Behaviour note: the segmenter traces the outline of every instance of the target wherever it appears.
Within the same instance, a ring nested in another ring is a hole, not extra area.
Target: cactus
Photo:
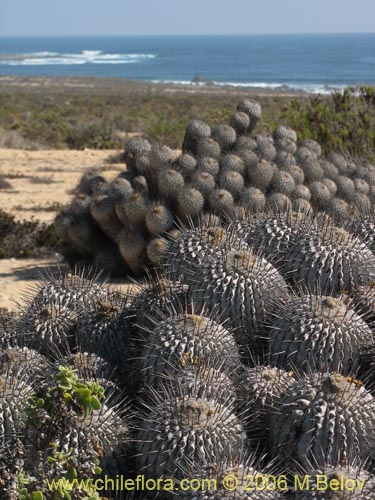
[[[197,164],[197,169],[201,172],[206,172],[210,174],[214,177],[218,174],[220,169],[218,161],[216,159],[212,158],[204,157],[206,158],[202,158],[198,159]]]
[[[327,157],[328,161],[329,161],[335,165],[338,170],[340,175],[344,175],[348,173],[348,165],[346,160],[341,154],[337,153],[332,153]]]
[[[272,259],[276,257],[275,262],[275,266],[281,266],[292,244],[301,233],[312,224],[311,212],[293,212],[289,211],[284,213],[275,211],[270,213],[261,214],[257,220],[255,226],[245,227],[242,233],[243,238],[252,246],[264,252],[266,259]]]
[[[311,183],[309,187],[311,195],[311,200],[315,207],[324,208],[328,206],[332,196],[331,192],[328,187],[325,183],[316,181]]]
[[[303,465],[308,461],[319,464],[352,462],[365,459],[369,456],[373,456],[375,444],[373,437],[375,422],[374,412],[375,406],[375,401],[360,381],[333,372],[328,374],[324,373],[307,376],[298,381],[286,390],[278,402],[271,420],[270,433],[273,450],[279,462],[294,469],[297,464]]]
[[[222,153],[228,151],[233,145],[236,141],[237,136],[235,130],[231,127],[227,125],[219,125],[212,130],[212,137],[220,146]]]
[[[227,233],[223,228],[217,227],[202,227],[186,230],[173,242],[166,256],[166,264],[165,271],[168,277],[174,279],[178,279],[181,275],[185,276],[200,266],[206,255],[213,255],[220,251],[228,237]]]
[[[243,112],[247,114],[250,118],[250,122],[249,131],[253,131],[260,119],[261,119],[262,111],[261,107],[259,103],[251,99],[244,99],[239,103],[237,107],[237,111]]]
[[[288,139],[294,142],[298,141],[297,140],[297,135],[295,131],[289,127],[284,125],[281,125],[275,130],[273,138],[276,140]]]
[[[309,139],[305,139],[302,143],[301,146],[311,150],[316,156],[318,158],[320,158],[322,153],[322,151],[321,147],[319,143],[313,140]]]
[[[201,481],[202,486],[206,484],[206,487],[195,491],[195,488],[182,494],[181,499],[186,500],[255,500],[281,500],[282,494],[278,491],[277,486],[272,480],[272,470],[264,470],[252,455],[241,454],[229,459],[222,459],[212,464],[203,464],[199,467],[195,466],[196,472],[189,473],[189,478],[196,478]],[[254,481],[257,477],[261,480],[260,478],[267,478],[267,486],[262,486],[256,487]],[[256,497],[253,495],[256,489]]]
[[[234,207],[234,200],[232,194],[228,191],[224,189],[216,189],[210,193],[209,198],[209,205],[210,209],[213,213],[221,215],[222,214],[229,214],[233,211]]]
[[[294,284],[303,282],[313,289],[315,287],[323,293],[336,295],[348,290],[352,290],[354,286],[367,283],[375,278],[375,258],[369,249],[361,239],[351,235],[347,230],[323,222],[319,229],[311,231],[306,231],[299,235],[293,243],[285,259],[285,271]]]
[[[222,254],[214,258],[205,258],[192,277],[188,277],[188,282],[191,286],[193,299],[197,304],[201,304],[218,313],[222,319],[226,319],[231,326],[235,329],[235,333],[239,346],[245,350],[249,348],[257,347],[258,341],[256,335],[261,331],[267,316],[273,309],[275,298],[286,290],[286,284],[274,266],[263,258],[248,251],[232,250],[229,244]]]
[[[176,199],[179,193],[184,187],[184,178],[182,174],[176,170],[172,169],[168,169],[168,170],[160,172],[158,176],[158,182],[159,192],[165,197],[169,199]]]
[[[336,196],[337,192],[337,187],[334,181],[328,178],[324,178],[321,182],[329,189],[332,198]]]
[[[219,161],[220,169],[223,171],[234,171],[241,174],[244,174],[245,167],[244,163],[240,157],[236,155],[230,154],[225,154],[220,157]]]
[[[241,204],[249,208],[250,212],[258,212],[262,211],[265,207],[266,199],[263,192],[256,188],[251,187],[243,189],[241,196]]]
[[[231,371],[238,366],[239,360],[238,352],[233,335],[218,323],[209,317],[196,314],[177,314],[172,311],[160,321],[155,321],[151,330],[146,331],[142,353],[142,374],[144,385],[155,389],[159,389],[165,377],[174,378],[182,370],[187,371],[195,367],[220,362],[223,370]],[[161,315],[160,311],[157,316]]]
[[[179,194],[177,198],[177,203],[179,216],[183,218],[189,218],[196,219],[201,213],[203,209],[204,203],[204,198],[201,192],[196,189],[192,187],[187,185]]]
[[[128,299],[120,294],[112,292],[106,301],[98,300],[92,304],[78,323],[75,332],[75,344],[79,347],[81,351],[93,353],[114,364],[123,362],[128,354],[128,332],[129,326],[127,318],[128,314],[127,306],[128,304]]]
[[[190,176],[194,171],[196,167],[197,163],[196,159],[192,156],[188,154],[182,154],[177,158],[173,164],[173,168],[179,172],[183,177],[186,181],[187,180],[191,177]]]
[[[256,141],[251,137],[246,135],[246,136],[241,135],[237,137],[236,141],[232,148],[232,152],[237,155],[241,152],[246,151],[255,151],[256,149]]]
[[[295,187],[295,182],[291,174],[287,172],[282,170],[280,171],[276,170],[272,179],[271,188],[274,192],[281,193],[286,195],[290,195],[294,191]]]
[[[198,159],[201,158],[205,158],[209,157],[218,160],[221,154],[221,147],[219,143],[211,137],[206,137],[199,140],[197,146],[197,155]]]
[[[170,246],[170,242],[165,238],[159,237],[160,238],[155,238],[150,241],[147,246],[146,252],[149,260],[153,266],[160,267],[164,262],[165,257],[168,250]]]
[[[130,229],[125,228],[119,235],[118,244],[120,252],[125,262],[132,272],[136,275],[142,274],[145,266],[146,246],[145,238],[141,234]]]
[[[355,313],[351,307],[342,300],[327,296],[306,295],[301,297],[296,297],[286,303],[280,304],[280,308],[275,314],[274,320],[267,332],[270,345],[270,351],[274,358],[272,362],[278,366],[287,369],[294,367],[300,370],[308,370],[312,368],[317,371],[326,371],[331,370],[348,375],[357,371],[360,365],[373,347],[372,332],[362,317]]]
[[[187,125],[182,147],[183,153],[195,155],[197,154],[197,144],[201,138],[211,137],[211,128],[204,122],[200,120],[195,119],[190,121]]]
[[[155,204],[149,208],[146,214],[145,220],[146,226],[151,236],[160,235],[164,234],[173,227],[174,222],[173,215],[170,210],[161,204]]]
[[[266,206],[272,210],[281,211],[290,211],[292,208],[292,203],[289,197],[286,195],[282,193],[276,193],[269,195],[267,198],[267,202]]]
[[[203,171],[197,170],[191,179],[191,183],[193,187],[197,189],[206,199],[210,193],[215,189],[215,178],[210,173]]]
[[[341,175],[340,174],[335,181],[337,188],[337,192],[339,197],[349,202],[352,198],[355,192],[355,187],[354,182],[349,178]]]
[[[311,201],[311,194],[310,189],[306,186],[302,184],[298,185],[297,185],[295,189],[291,195],[291,199],[293,200],[300,199],[298,200],[303,199],[307,201]]]
[[[276,155],[276,150],[273,144],[273,143],[272,139],[266,136],[258,135],[256,138],[257,145],[256,152],[257,155],[260,160],[272,161],[275,159]]]
[[[234,410],[234,402],[232,398],[224,403],[220,398],[206,399],[186,396],[182,391],[171,390],[161,396],[151,391],[148,398],[149,402],[145,404],[139,425],[140,429],[137,438],[137,461],[139,469],[147,476],[152,478],[167,477],[182,479],[184,470],[188,470],[191,463],[210,463],[219,459],[228,458],[240,452],[244,445],[245,435],[241,419],[236,416]],[[180,437],[186,435],[186,440]]]
[[[219,184],[220,188],[228,191],[232,195],[234,200],[238,200],[239,199],[244,188],[244,180],[241,174],[232,170],[229,170],[222,172],[219,178]]]
[[[241,135],[246,134],[247,131],[250,125],[250,118],[247,114],[243,112],[237,111],[231,117],[230,122],[230,126],[235,130],[237,135]]]
[[[275,173],[276,169],[275,165],[265,160],[261,160],[254,168],[247,170],[247,176],[251,186],[259,189],[265,192],[269,186],[272,180]]]
[[[355,187],[356,192],[358,192],[364,194],[368,194],[370,190],[370,186],[369,185],[364,179],[358,178],[354,178],[353,180]]]
[[[303,171],[298,165],[294,165],[289,168],[285,168],[286,171],[289,172],[293,179],[297,188],[299,185],[303,185],[305,178],[304,172]]]

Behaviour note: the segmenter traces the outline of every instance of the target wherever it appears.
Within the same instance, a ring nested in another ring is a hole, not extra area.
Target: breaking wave
[[[0,54],[0,65],[15,66],[35,66],[58,65],[72,65],[95,64],[130,64],[157,57],[157,55],[151,54],[139,54],[135,53],[125,54],[115,54],[103,53],[103,51],[98,51],[84,50],[79,53],[36,52],[27,54]]]

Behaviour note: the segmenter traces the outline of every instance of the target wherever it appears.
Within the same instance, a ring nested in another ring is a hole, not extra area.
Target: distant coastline
[[[373,50],[375,43],[375,34],[300,34],[296,35],[255,35],[131,36],[109,37],[4,37],[0,38],[0,76],[14,76],[107,77],[146,82],[201,87],[235,87],[267,92],[287,93],[328,94],[336,89],[341,90],[348,86],[375,84],[375,58]]]

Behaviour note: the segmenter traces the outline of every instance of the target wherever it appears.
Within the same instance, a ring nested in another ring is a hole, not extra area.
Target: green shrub
[[[286,110],[281,114],[281,120],[297,131],[299,140],[314,139],[322,145],[324,152],[339,151],[352,157],[365,158],[371,161],[375,159],[375,87],[362,87],[356,88],[348,87],[342,92],[335,92],[328,97],[318,96],[301,99],[294,99]]]

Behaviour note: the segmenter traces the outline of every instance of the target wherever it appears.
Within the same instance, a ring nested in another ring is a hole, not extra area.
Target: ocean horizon
[[[235,35],[151,35],[76,37],[0,37],[0,76],[72,76],[111,77],[165,83],[198,84],[213,83],[217,85],[225,85],[285,91],[297,91],[325,94],[348,86],[375,85],[375,33],[328,34]]]

